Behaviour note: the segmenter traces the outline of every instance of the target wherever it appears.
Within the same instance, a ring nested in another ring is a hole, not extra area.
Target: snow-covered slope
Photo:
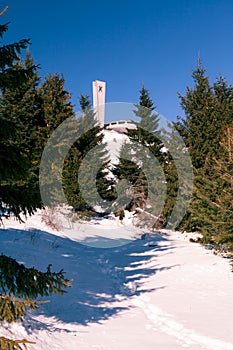
[[[18,338],[26,338],[36,341],[37,345],[30,345],[29,349],[57,350],[85,350],[90,349],[113,350],[152,350],[156,349],[177,350],[184,347],[191,350],[205,349],[216,350],[233,350],[233,337],[231,319],[233,308],[233,277],[228,260],[215,255],[198,244],[191,243],[181,234],[170,232],[147,234],[144,239],[135,239],[126,245],[110,248],[97,248],[84,245],[68,237],[62,232],[53,231],[40,221],[40,212],[21,225],[12,219],[5,221],[0,237],[1,253],[7,254],[26,264],[44,270],[49,263],[53,263],[53,269],[58,270],[64,268],[69,278],[73,279],[72,286],[64,296],[52,296],[50,303],[42,305],[38,312],[29,313],[23,324],[2,325],[1,334]],[[98,225],[111,230],[106,221],[102,219]],[[125,229],[130,228],[127,223]],[[124,225],[120,228],[124,230]]]
[[[117,164],[118,162],[118,158],[121,147],[121,145],[125,142],[129,140],[128,136],[126,134],[117,132],[118,131],[112,130],[104,130],[104,134],[103,143],[104,141],[107,145],[107,148],[110,153],[111,161],[112,163]]]

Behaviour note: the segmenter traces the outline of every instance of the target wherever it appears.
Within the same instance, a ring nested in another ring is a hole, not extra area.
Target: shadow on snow
[[[126,245],[113,248],[95,248],[86,246],[68,238],[57,236],[44,231],[33,229],[28,230],[6,229],[0,229],[0,235],[1,253],[12,257],[29,267],[33,266],[38,269],[44,271],[50,262],[54,271],[65,270],[67,278],[72,279],[72,288],[68,289],[64,296],[54,295],[50,296],[51,303],[41,305],[39,311],[34,311],[26,316],[26,324],[28,329],[43,329],[56,330],[59,322],[64,323],[72,323],[86,325],[93,322],[100,322],[118,314],[119,312],[130,308],[124,301],[136,295],[153,291],[144,287],[144,280],[157,273],[174,267],[162,267],[157,265],[156,260],[158,252],[162,250],[171,254],[173,247],[167,244],[168,240],[164,234],[148,234],[148,240],[137,239]],[[52,318],[53,322],[48,325],[38,320],[36,316],[41,315]],[[65,324],[58,329],[66,331]]]

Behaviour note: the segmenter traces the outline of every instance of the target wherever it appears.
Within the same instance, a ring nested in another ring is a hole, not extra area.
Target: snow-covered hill
[[[141,240],[134,234],[134,239],[128,244],[110,248],[99,248],[83,245],[73,237],[69,237],[62,232],[53,230],[41,222],[41,213],[39,212],[22,225],[12,219],[5,221],[0,236],[1,253],[7,254],[26,264],[44,270],[49,263],[53,263],[53,269],[58,270],[64,268],[69,278],[73,279],[72,286],[64,296],[52,296],[50,303],[41,305],[40,311],[29,313],[23,324],[2,325],[1,334],[19,339],[24,338],[36,341],[37,345],[30,345],[28,349],[59,350],[85,350],[90,349],[113,350],[142,350],[152,350],[156,349],[177,350],[183,347],[192,350],[204,349],[217,350],[233,350],[233,337],[231,319],[233,308],[233,277],[228,260],[215,255],[198,244],[190,243],[184,235],[172,232],[148,233]],[[98,226],[110,231],[109,220],[98,220]],[[91,224],[94,230],[94,222],[82,225],[82,230],[89,235]],[[129,231],[129,220],[124,225],[116,222],[111,226],[118,225],[119,229]]]
[[[117,164],[118,162],[118,158],[121,146],[124,142],[128,141],[129,139],[127,135],[123,133],[120,133],[114,130],[104,130],[104,134],[103,143],[104,141],[107,145],[107,148],[110,153],[111,161],[112,163]]]

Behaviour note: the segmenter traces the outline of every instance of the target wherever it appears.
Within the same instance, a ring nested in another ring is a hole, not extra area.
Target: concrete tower
[[[95,114],[96,118],[98,122],[101,127],[104,127],[105,111],[105,104],[106,86],[106,82],[98,81],[100,80],[96,80],[92,82],[93,92],[93,107]]]

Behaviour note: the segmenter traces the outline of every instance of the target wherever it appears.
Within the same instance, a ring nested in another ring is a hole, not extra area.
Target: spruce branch
[[[16,297],[11,297],[7,295],[0,295],[0,321],[6,321],[10,323],[13,322],[17,321],[19,319],[23,320],[22,319],[26,312],[28,307],[30,310],[37,309],[38,309],[40,304],[46,303],[50,301],[49,300],[41,301],[36,301],[28,299],[24,300],[15,298]]]
[[[25,339],[19,340],[14,340],[6,338],[2,336],[0,338],[0,349],[3,350],[26,350],[28,349],[26,344],[36,344],[35,342],[29,341]]]
[[[61,295],[67,292],[63,289],[70,287],[70,280],[64,277],[65,272],[62,269],[58,272],[51,272],[51,263],[47,268],[47,272],[42,272],[34,268],[26,268],[23,264],[19,264],[16,260],[10,257],[4,255],[0,255],[0,292],[2,289],[3,294],[13,295],[22,298],[26,298],[34,299],[40,296],[48,296],[54,293],[61,294]]]

